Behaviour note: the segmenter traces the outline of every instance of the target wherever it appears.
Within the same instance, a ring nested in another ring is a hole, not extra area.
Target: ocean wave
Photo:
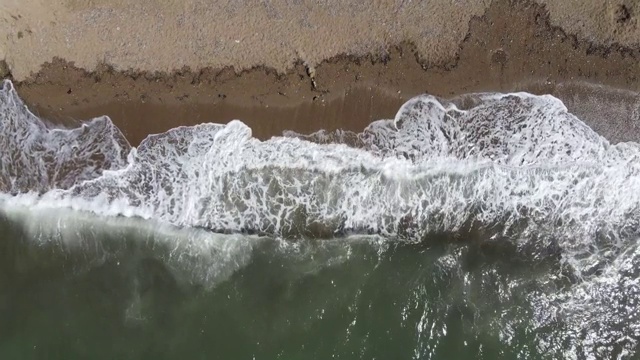
[[[47,124],[29,111],[17,95],[10,81],[5,80],[0,86],[0,148],[4,149],[0,153],[0,192],[14,194],[30,192],[42,193],[54,189],[67,189],[80,182],[98,177],[104,170],[120,169],[126,163],[126,156],[130,149],[130,145],[120,131],[108,117],[95,118],[74,129],[68,129]]]
[[[284,136],[262,141],[252,137],[251,129],[237,119],[225,125],[209,124],[177,128],[148,137],[134,149],[107,117],[97,118],[74,130],[50,126],[29,112],[7,80],[0,90],[0,186],[3,202],[39,210],[67,208],[109,216],[139,217],[175,227],[226,233],[248,233],[288,238],[327,238],[352,234],[377,234],[398,241],[424,243],[439,234],[452,234],[470,241],[513,244],[519,255],[536,259],[555,258],[575,285],[535,298],[539,327],[548,326],[562,317],[573,339],[584,338],[579,328],[606,329],[589,346],[610,345],[623,330],[637,342],[639,322],[628,298],[620,299],[603,328],[598,314],[586,308],[604,309],[608,295],[620,292],[636,293],[637,240],[639,231],[640,181],[640,150],[637,143],[611,144],[566,110],[560,99],[528,94],[474,94],[450,100],[423,95],[404,103],[394,119],[375,121],[361,133],[322,131],[308,136],[285,131]],[[631,320],[619,325],[625,315]],[[575,342],[573,352],[581,351]]]
[[[486,227],[526,219],[537,228],[561,223],[568,233],[592,237],[596,231],[612,231],[629,226],[640,200],[632,194],[638,193],[638,146],[634,144],[612,145],[567,111],[560,101],[552,97],[523,94],[478,94],[465,98],[464,107],[430,96],[417,97],[403,105],[395,119],[374,122],[363,132],[352,136],[360,146],[315,143],[290,136],[261,141],[251,137],[251,129],[239,121],[178,128],[145,138],[138,148],[132,148],[107,117],[97,118],[77,129],[50,128],[23,106],[9,81],[2,88],[2,140],[5,144],[2,165],[4,192],[13,195],[37,191],[39,204],[60,205],[110,215],[141,216],[184,227],[202,227],[221,232],[249,232],[276,235],[332,236],[347,233],[376,233],[396,237],[411,228],[411,236],[419,239],[432,232],[458,231],[474,220]],[[309,136],[318,140],[320,134]]]
[[[417,242],[434,233],[492,229],[490,236],[527,238],[527,234],[537,233],[561,242],[574,251],[591,251],[591,243],[582,240],[599,238],[608,243],[620,242],[620,236],[636,235],[640,188],[638,144],[630,143],[612,145],[567,111],[558,98],[525,94],[475,94],[447,101],[424,95],[404,103],[394,120],[375,121],[360,134],[318,132],[307,137],[291,133],[265,141],[252,138],[251,129],[239,121],[174,128],[163,134],[149,135],[137,148],[131,147],[107,117],[96,118],[76,129],[52,128],[29,112],[7,80],[0,91],[2,120],[0,132],[5,151],[2,155],[1,175],[4,193],[13,196],[12,201],[42,207],[66,207],[112,216],[136,216],[182,227],[197,227],[225,233],[241,232],[288,237],[329,237],[348,234],[379,234]]]

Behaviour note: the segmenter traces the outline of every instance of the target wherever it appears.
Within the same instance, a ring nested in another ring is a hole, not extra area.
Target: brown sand
[[[135,144],[147,135],[181,125],[210,121],[225,122],[237,117],[252,126],[255,135],[264,138],[286,129],[307,132],[322,128],[359,130],[372,120],[393,117],[401,103],[410,97],[425,92],[444,97],[475,91],[527,91],[553,94],[600,133],[613,141],[640,140],[638,97],[640,68],[639,33],[636,14],[640,9],[634,2],[570,1],[542,1],[546,6],[530,1],[443,1],[437,6],[418,1],[373,1],[371,6],[361,7],[357,1],[313,1],[263,1],[261,6],[239,5],[234,1],[143,1],[131,8],[125,8],[126,0],[95,0],[89,8],[85,0],[42,2],[40,10],[11,16],[10,26],[15,26],[3,44],[11,74],[23,99],[40,115],[60,122],[108,114]],[[217,30],[222,37],[242,39],[233,46],[207,43]],[[35,73],[41,60],[55,58]],[[22,5],[10,9],[15,12],[29,7]],[[249,36],[259,30],[260,40]],[[33,31],[36,21],[42,27]]]

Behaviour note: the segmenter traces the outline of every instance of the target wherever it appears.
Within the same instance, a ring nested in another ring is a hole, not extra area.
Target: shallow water
[[[611,144],[569,112],[557,98],[524,94],[473,94],[448,101],[425,95],[405,103],[394,120],[377,120],[362,133],[320,132],[308,136],[291,133],[260,142],[242,122],[181,127],[149,137],[134,149],[107,117],[93,119],[75,130],[53,126],[29,113],[8,81],[0,91],[0,358],[125,358],[390,359],[634,358],[640,338],[639,273],[640,146],[634,143]]]

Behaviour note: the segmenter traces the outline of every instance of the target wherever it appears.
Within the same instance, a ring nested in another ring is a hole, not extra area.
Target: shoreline
[[[307,133],[322,129],[359,131],[373,120],[392,118],[402,103],[414,96],[425,93],[447,98],[467,93],[488,91],[503,92],[527,91],[536,94],[551,94],[559,98],[590,126],[613,142],[640,139],[640,132],[635,125],[640,112],[636,92],[640,90],[640,49],[611,44],[606,46],[583,40],[552,24],[548,9],[529,1],[510,2],[497,0],[488,6],[483,16],[471,17],[468,30],[455,56],[444,62],[429,63],[414,43],[404,42],[387,49],[384,55],[372,53],[363,56],[337,55],[309,67],[299,59],[294,67],[284,72],[265,66],[241,70],[230,67],[215,69],[208,67],[194,70],[184,67],[171,73],[155,72],[118,71],[110,65],[101,65],[94,71],[87,71],[59,58],[44,64],[39,72],[15,83],[18,93],[33,112],[51,121],[65,123],[108,115],[134,145],[147,135],[178,126],[207,122],[225,122],[238,118],[254,128],[254,136],[264,139],[286,130]],[[594,116],[607,115],[606,122]],[[592,112],[583,110],[585,104]]]
[[[148,102],[114,102],[77,108],[68,112],[45,109],[46,116],[36,108],[26,104],[34,114],[54,124],[74,127],[84,121],[104,115],[109,117],[133,146],[137,146],[146,136],[163,132],[179,126],[191,126],[203,123],[227,123],[232,120],[240,120],[251,128],[253,136],[261,140],[266,140],[273,136],[281,136],[285,130],[305,135],[321,130],[329,131],[342,130],[359,133],[374,120],[393,119],[400,108],[409,98],[371,87],[355,87],[338,95],[332,94],[325,99],[308,101],[296,105],[250,106],[240,103],[227,102],[168,104]],[[640,92],[583,82],[570,82],[557,84],[533,83],[519,85],[517,90],[539,95],[551,95],[561,100],[570,112],[612,143],[640,141]],[[474,93],[463,93],[441,99],[449,99]]]

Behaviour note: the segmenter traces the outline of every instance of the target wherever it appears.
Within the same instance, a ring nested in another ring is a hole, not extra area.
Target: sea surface
[[[0,84],[0,359],[620,359],[639,358],[640,322],[640,146],[635,143],[611,144],[576,117],[557,98],[523,93],[480,93],[446,100],[427,95],[413,98],[400,108],[395,118],[375,121],[361,133],[321,131],[307,136],[291,132],[260,142],[242,121],[177,128],[149,137],[133,148],[108,117],[93,118],[76,128],[64,128],[39,119],[27,109],[8,80]]]

